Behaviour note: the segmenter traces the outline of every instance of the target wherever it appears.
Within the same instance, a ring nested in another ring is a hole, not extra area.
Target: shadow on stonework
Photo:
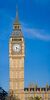
[[[21,100],[19,98],[14,95],[13,91],[11,91],[12,92],[9,92],[8,96],[4,99],[6,100]]]
[[[4,99],[7,100],[18,100],[20,99],[14,96],[8,96]]]
[[[42,98],[37,96],[35,97],[29,97],[25,99],[27,100],[42,100]]]

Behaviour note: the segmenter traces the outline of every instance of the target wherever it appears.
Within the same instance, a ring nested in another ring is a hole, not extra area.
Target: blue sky
[[[18,6],[19,16],[19,20],[21,24],[25,42],[25,68],[24,66],[25,72],[25,87],[26,87],[31,83],[36,84],[37,82],[39,86],[44,86],[48,83],[50,86],[50,0],[4,0],[0,1],[0,87],[1,85],[4,89],[8,90],[9,84],[9,47],[8,47],[10,35],[11,35],[13,23],[16,15],[16,5]]]

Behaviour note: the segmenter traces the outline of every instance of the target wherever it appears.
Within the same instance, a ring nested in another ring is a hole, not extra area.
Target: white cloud
[[[24,36],[28,38],[35,38],[46,41],[50,41],[50,34],[48,33],[46,33],[46,31],[41,29],[37,29],[29,28],[25,28],[23,27]]]
[[[21,24],[23,33],[25,37],[30,38],[35,38],[46,41],[50,41],[50,34],[46,33],[46,31],[42,29],[36,29],[32,28],[28,28],[27,29],[28,25],[27,23],[20,22]],[[10,17],[11,21],[14,21],[14,18],[12,17]]]

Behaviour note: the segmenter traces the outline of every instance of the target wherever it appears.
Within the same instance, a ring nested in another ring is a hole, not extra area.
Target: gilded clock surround
[[[22,43],[20,42],[16,42],[12,43],[12,54],[17,55],[23,54],[22,53]],[[20,51],[18,52],[13,51],[13,45],[15,44],[19,44],[21,47]]]

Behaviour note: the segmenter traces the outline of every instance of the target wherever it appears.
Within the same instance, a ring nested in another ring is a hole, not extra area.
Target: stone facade
[[[41,88],[36,87],[38,88],[36,88],[32,87],[34,88],[29,87],[31,88],[26,88],[24,89],[25,93],[25,100],[29,100],[27,99],[31,97],[35,98],[33,97],[38,97],[42,99],[40,100],[50,100],[50,87],[46,88],[47,87]]]
[[[33,98],[37,96],[42,98],[40,99],[42,100],[50,100],[50,88],[45,89],[47,88],[37,88],[31,87],[33,88],[29,87],[31,88],[24,88],[24,60],[25,54],[24,53],[25,47],[24,49],[25,43],[24,45],[24,40],[21,30],[21,25],[19,23],[17,18],[19,17],[16,17],[16,19],[13,25],[13,30],[12,34],[10,38],[9,45],[9,63],[10,69],[9,67],[10,71],[10,77],[9,75],[10,79],[10,87],[9,88],[11,93],[12,91],[14,96],[15,95],[17,97],[21,100],[28,100],[29,97],[33,97]]]
[[[24,100],[24,38],[23,38],[21,30],[20,25],[17,19],[16,19],[15,23],[13,25],[13,30],[12,34],[10,38],[9,45],[9,59],[10,73],[10,88],[9,86],[11,92],[12,90],[14,95],[15,93],[15,96],[23,100]]]

